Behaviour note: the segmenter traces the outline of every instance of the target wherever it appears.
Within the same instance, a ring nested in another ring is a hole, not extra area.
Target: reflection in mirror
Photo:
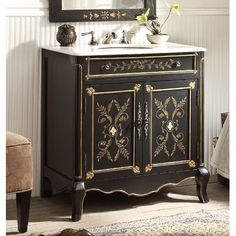
[[[78,10],[105,9],[143,9],[144,7],[144,0],[97,0],[61,0],[62,2],[62,10]]]

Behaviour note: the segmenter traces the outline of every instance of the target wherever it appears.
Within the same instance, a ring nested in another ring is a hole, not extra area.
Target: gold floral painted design
[[[190,160],[188,164],[190,168],[191,167],[192,168],[196,167],[196,165],[195,161],[191,160]]]
[[[128,160],[130,154],[126,148],[129,142],[129,138],[123,135],[123,130],[122,123],[126,122],[130,118],[126,112],[129,105],[130,99],[128,98],[126,102],[121,106],[118,101],[114,99],[109,103],[107,107],[104,106],[98,103],[96,108],[99,113],[99,117],[98,118],[97,123],[103,125],[103,129],[102,133],[104,139],[98,142],[98,146],[99,152],[96,158],[98,162],[103,158],[106,157],[112,162],[116,162],[121,156]],[[114,156],[111,155],[110,148],[114,142],[117,148],[116,152]],[[114,116],[110,114],[112,109],[114,113],[114,107],[118,113]]]
[[[140,172],[140,168],[138,166],[134,166],[133,168],[133,172],[137,174],[141,173]]]
[[[86,89],[88,95],[91,96],[95,93],[95,90],[91,87]]]
[[[154,153],[155,158],[156,157],[163,151],[169,157],[173,156],[178,148],[184,155],[186,149],[183,143],[184,138],[184,134],[181,132],[179,132],[179,119],[183,118],[184,114],[184,109],[182,108],[186,105],[187,97],[185,97],[178,102],[172,95],[172,97],[168,97],[164,102],[160,101],[157,99],[155,99],[155,103],[157,110],[155,115],[157,119],[163,120],[162,121],[161,130],[162,132],[163,133],[156,138],[157,147]],[[169,139],[169,138],[173,138],[174,144],[171,150],[170,151],[167,147],[167,143]],[[167,108],[170,103],[172,103],[174,107],[172,114],[170,114]]]
[[[94,175],[94,173],[90,171],[86,173],[86,179],[88,180],[93,179]]]
[[[153,165],[149,164],[145,167],[145,172],[151,172],[152,168],[152,166]]]
[[[111,12],[102,10],[103,11],[89,12],[88,14],[84,14],[83,17],[84,19],[95,20],[101,19],[103,20],[116,19],[118,20],[122,18],[123,17],[127,16],[127,13],[125,12],[115,11]]]
[[[108,69],[113,71],[111,72],[123,71],[137,70],[136,69],[143,71],[141,70],[152,70],[154,69],[159,70],[161,71],[166,69],[170,69],[174,66],[176,62],[172,59],[165,60],[159,61],[155,59],[141,59],[137,60],[134,60],[124,61],[117,63],[108,62],[108,64],[106,65]]]
[[[189,83],[189,86],[192,88],[190,89],[195,89],[196,83],[197,82],[193,81]]]

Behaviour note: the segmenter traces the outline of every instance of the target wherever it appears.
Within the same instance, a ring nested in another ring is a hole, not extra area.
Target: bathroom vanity
[[[168,43],[164,46],[150,45],[116,45],[96,46],[84,48],[58,47],[43,47],[42,52],[42,151],[41,196],[47,196],[64,192],[72,192],[72,219],[77,222],[81,217],[86,192],[95,190],[105,193],[122,192],[128,195],[143,196],[155,192],[168,185],[175,185],[189,178],[196,178],[198,200],[204,203],[208,201],[206,190],[209,177],[207,169],[203,165],[204,161],[203,152],[204,143],[203,136],[204,126],[203,122],[204,86],[204,53],[205,49],[197,47]]]

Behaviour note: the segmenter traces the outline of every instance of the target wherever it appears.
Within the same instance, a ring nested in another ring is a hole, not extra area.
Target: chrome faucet
[[[105,38],[102,43],[105,44],[111,44],[113,39],[116,39],[117,38],[117,34],[114,32],[110,32],[112,33],[107,33],[105,37]]]

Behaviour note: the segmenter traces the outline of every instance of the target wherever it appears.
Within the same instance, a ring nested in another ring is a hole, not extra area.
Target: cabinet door
[[[166,166],[171,171],[171,166],[185,168],[193,168],[196,166],[197,152],[197,128],[198,124],[197,111],[197,84],[195,80],[169,81],[163,82],[159,82],[148,84],[146,86],[147,103],[149,104],[148,110],[149,114],[149,127],[148,137],[146,141],[147,146],[148,160],[146,160],[146,164],[145,172],[157,172],[164,171]]]
[[[138,124],[139,114],[139,109],[142,105],[138,103],[139,99],[141,86],[140,84],[112,84],[108,85],[99,85],[91,86],[86,88],[86,106],[85,119],[87,133],[85,134],[86,160],[86,180],[93,179],[114,178],[141,173],[140,172],[141,159],[141,137],[140,133],[141,127],[136,128],[136,124]]]

